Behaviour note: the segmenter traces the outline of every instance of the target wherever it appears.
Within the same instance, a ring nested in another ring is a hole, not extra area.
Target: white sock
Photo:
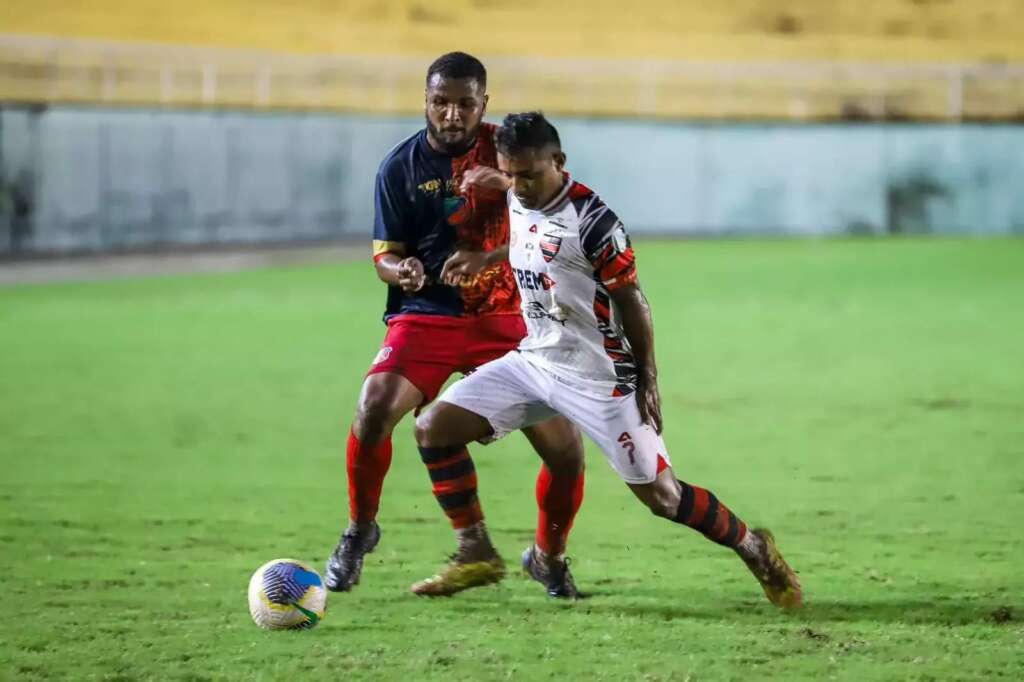
[[[464,541],[471,542],[477,541],[487,536],[485,525],[482,520],[468,527],[454,530],[460,543]]]
[[[564,563],[566,554],[562,553],[554,556],[550,555],[543,550],[535,543],[533,546],[533,551],[537,559],[546,565],[549,565],[559,563]]]
[[[748,529],[743,539],[738,545],[736,549],[737,552],[744,556],[755,556],[759,554],[761,550],[761,540]]]

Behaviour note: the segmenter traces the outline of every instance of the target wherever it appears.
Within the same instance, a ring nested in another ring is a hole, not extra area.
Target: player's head
[[[511,179],[513,192],[525,208],[541,208],[560,191],[564,182],[563,173],[566,157],[562,151],[557,129],[539,112],[527,112],[507,115],[496,135],[499,169]]]
[[[425,110],[428,132],[433,146],[446,153],[461,154],[473,144],[486,109],[488,98],[486,91],[487,77],[485,68],[479,60],[463,52],[451,52],[437,58],[428,69],[426,77]]]

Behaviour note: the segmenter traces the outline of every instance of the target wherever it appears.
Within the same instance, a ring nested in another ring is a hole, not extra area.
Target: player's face
[[[562,173],[566,158],[563,152],[549,148],[540,150],[528,149],[509,155],[499,152],[498,159],[499,170],[511,180],[513,193],[525,208],[536,209],[545,205],[561,190],[564,181]]]
[[[425,107],[428,132],[432,146],[445,153],[459,153],[469,148],[475,140],[479,126],[485,113],[488,98],[475,78],[455,79],[447,79],[435,73],[430,80],[425,94],[426,98]]]

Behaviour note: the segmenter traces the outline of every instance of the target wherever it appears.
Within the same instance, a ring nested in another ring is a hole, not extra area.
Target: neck
[[[557,195],[561,193],[569,179],[563,172],[560,176],[560,182],[548,193],[544,197],[539,203],[538,209],[541,209],[548,206],[548,205]]]

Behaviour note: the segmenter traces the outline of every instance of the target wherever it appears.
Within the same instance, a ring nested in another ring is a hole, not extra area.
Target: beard
[[[448,142],[446,138],[450,135],[433,124],[429,117],[425,113],[426,127],[432,139],[444,154],[452,156],[461,156],[471,148],[475,143],[479,126],[471,127],[465,127],[460,136],[456,141]]]

